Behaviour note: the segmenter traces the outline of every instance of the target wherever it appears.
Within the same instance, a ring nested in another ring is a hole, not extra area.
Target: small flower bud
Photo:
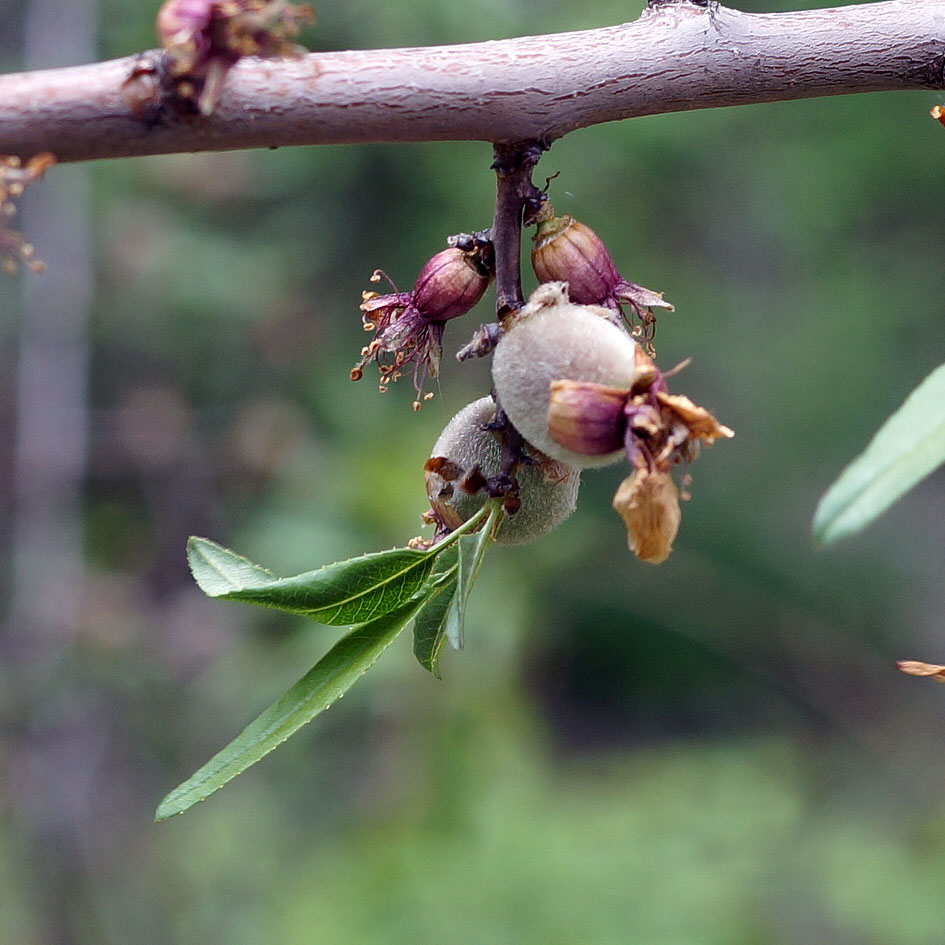
[[[429,321],[446,321],[465,314],[481,300],[491,280],[491,269],[478,252],[467,253],[457,248],[449,248],[438,253],[427,262],[418,278],[413,291],[414,303],[423,316]]]
[[[425,468],[425,486],[431,505],[431,518],[447,531],[455,529],[479,510],[487,499],[481,488],[488,479],[499,471],[502,458],[500,434],[486,427],[495,417],[495,405],[491,397],[484,397],[468,405],[454,416],[438,438]],[[580,480],[580,473],[552,460],[534,450],[533,463],[520,465],[515,475],[518,486],[517,510],[504,518],[497,532],[496,540],[501,543],[523,543],[544,535],[563,522],[574,511]],[[503,503],[507,511],[516,503]]]
[[[427,376],[436,377],[442,350],[441,341],[446,321],[464,315],[479,302],[489,284],[492,274],[491,244],[467,251],[454,247],[439,252],[425,264],[412,292],[399,292],[388,277],[394,292],[385,295],[369,292],[364,293],[361,308],[364,328],[374,332],[372,340],[362,351],[362,360],[351,370],[351,379],[359,380],[368,361],[378,362],[381,377],[380,389],[385,391],[388,382],[397,380],[408,365],[413,364],[413,379],[417,396],[414,402],[414,410],[433,394],[422,394]],[[371,281],[377,281],[386,274],[376,271]]]
[[[635,334],[644,337],[649,347],[656,326],[652,308],[661,308],[672,311],[674,307],[663,299],[661,294],[630,282],[621,277],[604,243],[594,231],[569,215],[557,217],[550,203],[546,203],[538,213],[536,231],[533,237],[532,263],[536,276],[541,283],[562,281],[568,283],[570,300],[576,304],[599,305],[611,310],[611,318],[619,324],[622,303],[628,304],[638,324],[633,329]]]
[[[570,300],[577,304],[602,304],[622,280],[605,245],[595,232],[569,215],[556,217],[547,204],[550,213],[539,220],[533,237],[534,247],[531,255],[534,272],[540,283],[563,281],[568,283]]]
[[[567,287],[560,283],[548,283],[535,290],[528,303],[515,315],[493,354],[492,376],[498,398],[512,423],[530,443],[551,457],[575,468],[611,465],[624,455],[621,441],[609,452],[593,455],[567,448],[556,440],[549,430],[549,409],[553,382],[564,380],[590,383],[629,392],[633,386],[638,369],[637,345],[627,334],[604,317],[600,308],[572,304],[568,300]]]

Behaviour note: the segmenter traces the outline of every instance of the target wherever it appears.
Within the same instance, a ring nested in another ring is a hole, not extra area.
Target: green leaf
[[[155,819],[160,822],[182,812],[209,796],[258,761],[336,701],[365,673],[421,608],[428,597],[423,594],[398,609],[354,628],[336,644],[307,674],[249,725],[229,744],[186,781],[166,796],[157,809]]]
[[[456,549],[454,545],[442,553],[437,563],[437,570],[432,577],[429,584],[430,592],[426,602],[415,619],[413,631],[413,652],[421,666],[440,679],[438,667],[439,654],[446,639],[445,620],[456,593],[458,574],[458,561]]]
[[[202,590],[212,598],[242,601],[303,615],[322,623],[332,625],[349,625],[364,622],[394,610],[409,600],[424,584],[434,564],[437,554],[404,548],[364,555],[291,577],[279,578],[243,557],[207,539],[193,537],[187,542],[188,560],[195,580]]]
[[[866,448],[843,472],[821,499],[814,515],[813,534],[820,543],[829,544],[868,525],[906,492],[945,461],[945,364],[931,373],[907,398],[903,404],[881,427]]]

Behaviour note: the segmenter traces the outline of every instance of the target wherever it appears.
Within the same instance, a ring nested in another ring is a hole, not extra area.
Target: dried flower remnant
[[[634,472],[620,485],[612,504],[627,526],[629,547],[645,562],[659,563],[667,558],[680,523],[679,498],[689,499],[688,492],[679,495],[669,472],[678,463],[684,466],[697,457],[700,443],[712,444],[716,439],[735,436],[731,429],[719,423],[709,411],[696,405],[686,396],[668,394],[664,374],[651,363],[641,370],[642,380],[631,391],[624,409],[626,420],[626,450]],[[688,474],[683,474],[683,484],[688,483]],[[640,352],[641,360],[647,357]]]
[[[592,383],[562,379],[552,383],[548,409],[548,432],[552,439],[573,451],[595,455],[609,449],[618,440],[622,441],[632,471],[618,489],[612,505],[626,522],[629,548],[647,563],[660,563],[668,557],[681,520],[679,500],[690,497],[684,492],[680,495],[670,473],[675,465],[686,465],[697,457],[699,445],[734,436],[733,431],[718,422],[712,414],[683,395],[671,395],[666,388],[666,377],[640,348],[633,386],[623,391]]]
[[[918,661],[905,660],[896,662],[897,668],[901,671],[909,675],[930,677],[941,683],[945,683],[945,665],[930,664]]]
[[[399,292],[391,279],[379,270],[372,275],[372,282],[387,278],[395,292],[383,295],[373,292],[363,292],[361,307],[364,329],[374,333],[371,342],[362,349],[362,358],[351,372],[351,380],[360,380],[366,363],[373,361],[378,364],[380,375],[379,391],[383,392],[412,364],[412,375],[417,396],[413,405],[415,410],[434,395],[422,391],[427,378],[437,376],[442,352],[442,337],[446,322],[467,313],[481,300],[492,278],[493,266],[491,246],[485,245],[466,251],[457,247],[451,247],[438,253],[426,263],[411,292]]]
[[[16,156],[0,156],[0,269],[8,273],[16,272],[21,263],[36,273],[45,270],[45,264],[35,258],[35,250],[22,233],[7,226],[6,222],[13,218],[17,211],[16,200],[30,183],[43,177],[44,173],[57,160],[53,154],[45,152],[33,156],[24,166]]]
[[[156,27],[159,39],[167,54],[169,68],[180,98],[193,101],[201,114],[210,115],[219,100],[225,75],[239,59],[247,56],[272,57],[297,57],[306,51],[291,41],[303,23],[314,20],[314,10],[309,6],[299,6],[280,0],[167,0],[158,13]]]
[[[678,489],[669,473],[644,467],[638,469],[621,483],[613,499],[613,507],[624,520],[627,530],[629,547],[642,561],[655,564],[661,563],[668,558],[681,521],[681,514]]]
[[[568,215],[557,217],[550,203],[545,203],[535,217],[536,231],[533,237],[532,265],[539,282],[567,282],[571,303],[602,306],[613,312],[613,321],[622,325],[623,304],[629,305],[631,312],[630,325],[632,334],[643,340],[650,357],[655,356],[652,341],[656,326],[656,317],[652,310],[658,307],[672,312],[675,308],[663,299],[662,294],[627,281],[618,272],[610,254],[600,237],[587,226]]]

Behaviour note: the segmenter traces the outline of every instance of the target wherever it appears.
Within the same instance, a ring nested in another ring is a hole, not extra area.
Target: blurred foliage
[[[363,340],[357,304],[376,266],[406,287],[448,234],[489,224],[494,187],[489,146],[475,143],[336,147],[107,161],[93,167],[96,265],[92,318],[88,473],[83,483],[84,585],[79,631],[37,655],[6,647],[0,667],[0,941],[8,944],[358,943],[734,945],[939,944],[945,859],[942,801],[943,689],[895,672],[897,657],[943,662],[945,483],[939,471],[868,531],[829,553],[813,551],[809,522],[817,498],[909,391],[945,358],[941,209],[945,202],[945,134],[927,115],[938,95],[897,92],[661,116],[581,130],[552,146],[535,179],[561,171],[551,190],[556,208],[594,227],[626,277],[664,291],[678,310],[662,317],[656,346],[662,366],[695,357],[677,384],[737,432],[699,461],[674,556],[657,569],[633,560],[609,503],[620,471],[587,472],[577,513],[553,535],[526,548],[494,548],[469,606],[466,652],[443,656],[444,683],[419,669],[402,639],[344,701],[208,803],[159,828],[149,822],[157,800],[227,741],[332,644],[296,618],[205,599],[188,578],[184,550],[189,533],[217,538],[284,574],[404,542],[420,531],[423,460],[450,415],[489,388],[488,365],[456,365],[449,355],[489,313],[488,303],[448,329],[440,392],[417,416],[409,391],[347,380]],[[637,15],[637,7],[538,0],[378,4],[365,1],[320,14],[303,39],[316,49],[445,43],[606,25]],[[0,455],[12,452],[20,283],[0,283]],[[153,6],[109,0],[101,10],[100,55],[119,56],[153,45]],[[15,69],[22,4],[0,3],[3,65]],[[0,561],[11,562],[16,509],[0,507]],[[0,459],[0,486],[14,474]]]

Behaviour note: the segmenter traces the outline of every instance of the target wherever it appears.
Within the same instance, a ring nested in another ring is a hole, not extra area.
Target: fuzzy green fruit
[[[499,401],[512,423],[528,441],[551,458],[574,468],[598,467],[614,464],[626,456],[623,447],[603,454],[584,454],[566,448],[551,437],[548,424],[552,382],[559,381],[585,382],[630,391],[638,371],[637,344],[624,330],[608,320],[609,311],[595,306],[575,305],[568,300],[567,287],[565,283],[547,283],[535,290],[528,302],[517,314],[495,349],[492,366],[493,381]]]
[[[486,478],[497,474],[501,461],[501,442],[499,434],[482,428],[495,418],[495,405],[491,397],[484,397],[466,406],[447,424],[432,450],[431,457],[446,461],[426,473],[426,490],[433,510],[442,522],[451,528],[456,528],[482,507],[487,498],[482,491],[470,494],[462,489],[459,481],[476,466]],[[504,519],[496,535],[496,542],[509,544],[524,543],[546,534],[563,522],[575,510],[580,478],[579,472],[540,454],[534,450],[535,465],[521,465],[515,474],[519,487],[520,508]]]

